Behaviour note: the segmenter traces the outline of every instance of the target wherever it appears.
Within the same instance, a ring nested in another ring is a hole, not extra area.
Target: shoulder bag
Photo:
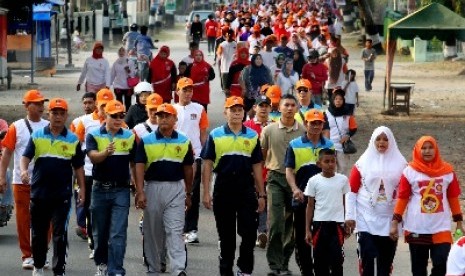
[[[346,142],[342,143],[343,153],[346,154],[353,154],[357,152],[357,149],[355,145],[351,139],[350,140],[350,136],[349,138]],[[342,135],[338,127],[338,126],[337,122],[336,117],[333,117],[336,124],[337,129],[340,137],[342,138]]]

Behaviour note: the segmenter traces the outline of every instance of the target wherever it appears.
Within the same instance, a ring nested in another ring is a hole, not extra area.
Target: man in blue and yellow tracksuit
[[[68,104],[64,99],[56,98],[50,100],[49,107],[49,125],[32,133],[31,137],[22,157],[20,166],[21,172],[21,179],[24,185],[31,183],[31,200],[30,207],[32,234],[32,249],[34,261],[34,275],[44,275],[43,268],[45,264],[48,247],[48,233],[52,222],[53,234],[53,246],[54,250],[53,261],[53,269],[54,275],[64,275],[66,262],[67,248],[67,229],[73,191],[72,183],[73,169],[80,189],[79,194],[79,201],[81,205],[84,203],[85,197],[84,172],[83,168],[84,162],[84,154],[77,136],[67,129],[65,125],[68,115]],[[32,178],[28,174],[28,165],[33,159],[35,163]]]
[[[136,148],[135,136],[132,131],[123,128],[125,113],[125,106],[117,100],[111,100],[106,103],[105,109],[105,123],[99,128],[93,130],[86,136],[86,148],[87,154],[93,164],[92,175],[93,179],[91,207],[92,229],[94,240],[94,261],[97,266],[97,275],[125,275],[123,264],[127,242],[128,217],[130,205],[130,167],[134,176],[134,166],[133,162]]]
[[[244,103],[242,98],[233,96],[226,99],[225,106],[226,124],[212,130],[201,153],[204,164],[202,169],[203,197],[203,205],[210,210],[212,206],[212,200],[210,194],[210,183],[212,175],[212,171],[216,173],[216,177],[213,194],[213,209],[220,242],[220,263],[219,267],[221,275],[232,276],[235,255],[236,241],[236,218],[237,220],[237,231],[242,239],[237,265],[239,269],[236,275],[248,275],[252,273],[254,265],[254,249],[257,236],[258,218],[257,212],[264,211],[266,197],[263,186],[262,173],[262,154],[257,132],[242,125],[242,121],[244,114]]]
[[[294,232],[296,244],[296,260],[299,265],[303,276],[314,276],[314,266],[312,260],[312,248],[305,240],[306,212],[307,199],[303,193],[309,179],[313,176],[321,172],[321,168],[318,167],[316,163],[319,158],[319,151],[323,148],[334,149],[333,143],[323,135],[323,130],[325,122],[325,115],[321,110],[315,109],[311,109],[305,113],[305,126],[307,130],[305,134],[290,141],[285,157],[286,177],[287,181],[292,190],[293,194],[292,204],[294,213]]]
[[[187,254],[183,236],[185,210],[189,208],[191,204],[194,156],[191,144],[187,136],[176,131],[177,111],[171,104],[163,104],[158,107],[156,112],[158,129],[142,137],[138,145],[136,156],[136,207],[144,209],[144,220],[143,224],[145,261],[147,265],[148,273],[160,273],[162,269],[160,265],[160,255],[164,255],[165,245],[165,237],[172,275],[186,276]]]

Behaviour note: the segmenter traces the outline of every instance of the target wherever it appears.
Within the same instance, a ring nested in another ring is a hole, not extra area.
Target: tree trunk
[[[379,53],[383,52],[383,49],[380,41],[378,29],[374,22],[371,8],[369,4],[368,0],[358,0],[358,4],[360,11],[360,15],[363,20],[366,39],[371,39],[373,42],[373,48]]]

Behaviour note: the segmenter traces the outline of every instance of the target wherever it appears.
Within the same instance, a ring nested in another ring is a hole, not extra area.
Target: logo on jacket
[[[181,152],[181,147],[180,146],[176,146],[175,149],[177,156],[179,156]]]

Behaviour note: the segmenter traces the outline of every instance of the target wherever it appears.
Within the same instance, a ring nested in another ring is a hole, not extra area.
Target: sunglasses
[[[117,114],[112,114],[109,116],[113,119],[123,119],[125,118],[125,114],[123,113],[115,113]]]

